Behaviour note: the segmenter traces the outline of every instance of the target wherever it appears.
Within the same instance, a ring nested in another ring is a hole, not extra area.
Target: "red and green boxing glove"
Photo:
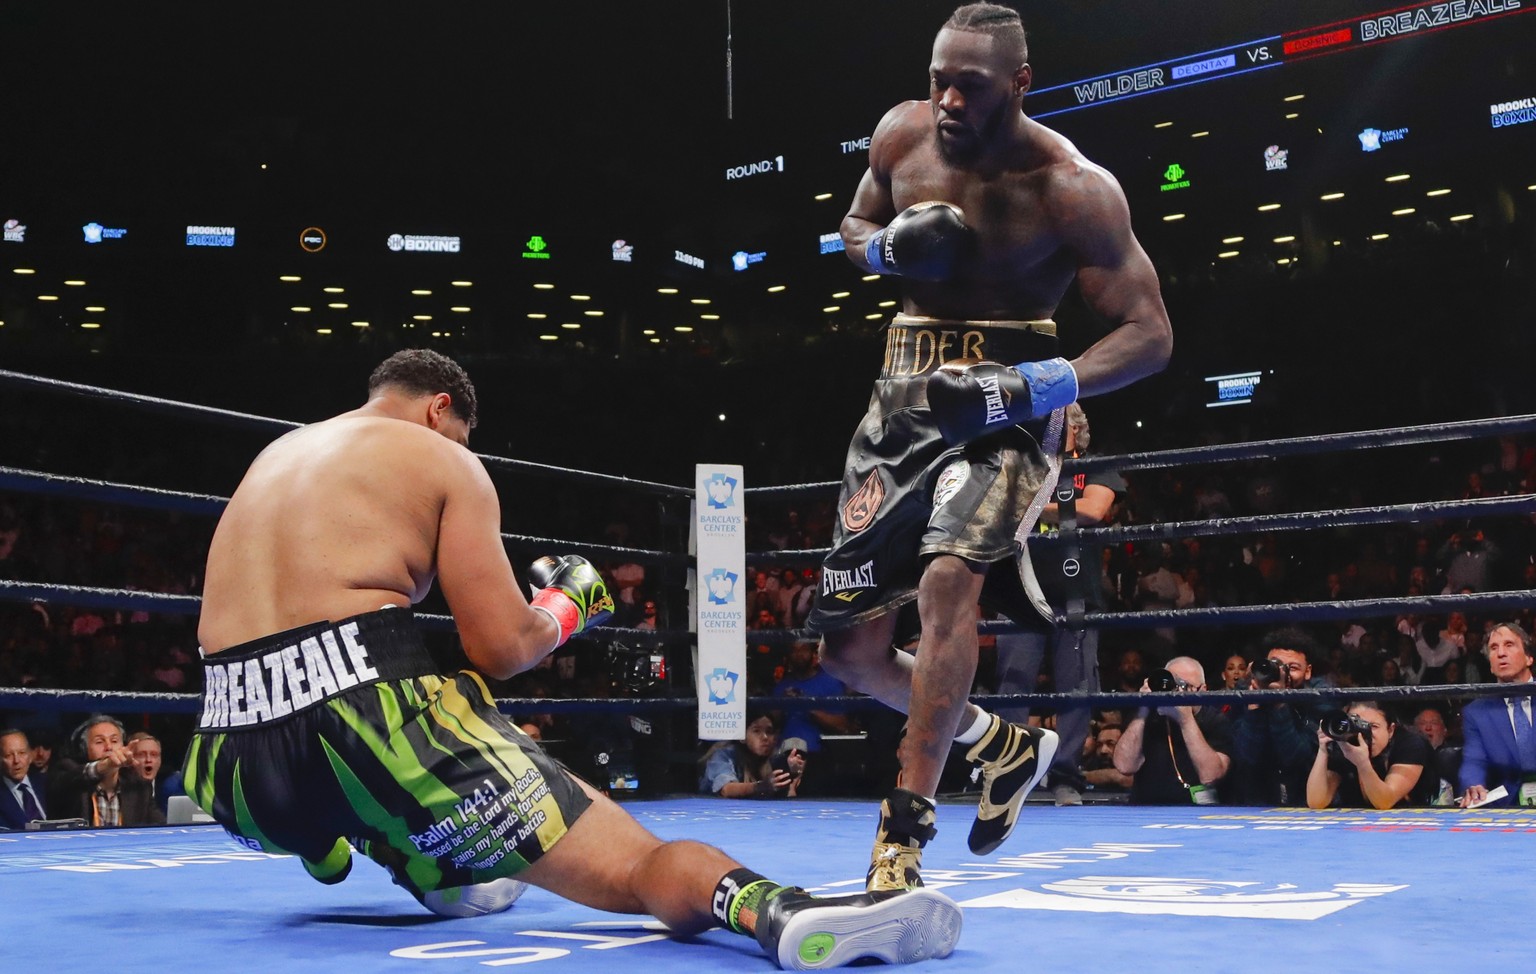
[[[602,576],[588,560],[580,556],[568,555],[557,558],[545,555],[530,566],[529,577],[535,592],[530,602],[531,607],[548,615],[558,627],[556,649],[571,637],[591,627],[603,624],[611,618],[615,605]]]

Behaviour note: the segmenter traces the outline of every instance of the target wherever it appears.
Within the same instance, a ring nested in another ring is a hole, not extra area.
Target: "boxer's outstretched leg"
[[[833,967],[867,956],[899,964],[949,955],[961,929],[961,912],[951,899],[928,889],[897,894],[814,897],[755,875],[715,848],[692,841],[662,842],[611,801],[582,783],[593,803],[562,838],[518,878],[582,904],[613,912],[650,913],[679,934],[693,934],[718,923],[756,939],[782,967],[796,969]]]

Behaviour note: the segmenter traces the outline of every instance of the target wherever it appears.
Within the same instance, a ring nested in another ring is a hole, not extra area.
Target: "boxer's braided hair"
[[[1028,54],[1026,33],[1020,15],[1012,8],[992,3],[981,2],[964,5],[956,9],[945,23],[942,29],[947,29],[989,34],[994,37],[998,43],[1017,48],[1020,54],[1020,64],[1027,62]]]

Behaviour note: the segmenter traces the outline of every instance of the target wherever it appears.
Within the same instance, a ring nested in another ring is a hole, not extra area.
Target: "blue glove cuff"
[[[867,243],[865,253],[866,261],[873,272],[878,274],[887,275],[896,273],[895,269],[885,262],[883,251],[883,246],[887,233],[887,229],[883,228],[873,235]]]
[[[1021,363],[1013,367],[1022,375],[1030,389],[1032,402],[1032,413],[1036,416],[1042,416],[1056,409],[1064,408],[1077,400],[1079,388],[1075,370],[1065,358],[1058,357],[1046,360]]]

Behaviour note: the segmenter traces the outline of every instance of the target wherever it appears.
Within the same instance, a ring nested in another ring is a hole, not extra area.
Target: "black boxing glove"
[[[952,279],[959,262],[971,253],[975,244],[975,232],[964,223],[962,210],[952,204],[939,201],[928,201],[915,204],[897,215],[888,225],[874,234],[866,245],[865,256],[870,268],[877,273],[899,275],[917,280],[934,282]]]
[[[926,389],[928,405],[935,424],[949,446],[960,445],[987,433],[1046,415],[1075,401],[1079,395],[1076,372],[1066,359],[1058,357],[1009,367],[994,362],[965,360],[947,363],[929,376]]]
[[[530,581],[536,590],[530,602],[531,607],[548,615],[557,624],[558,634],[554,649],[565,643],[570,637],[591,627],[603,624],[612,616],[615,606],[602,577],[587,559],[572,554],[558,558],[546,556],[534,561],[529,570]]]

